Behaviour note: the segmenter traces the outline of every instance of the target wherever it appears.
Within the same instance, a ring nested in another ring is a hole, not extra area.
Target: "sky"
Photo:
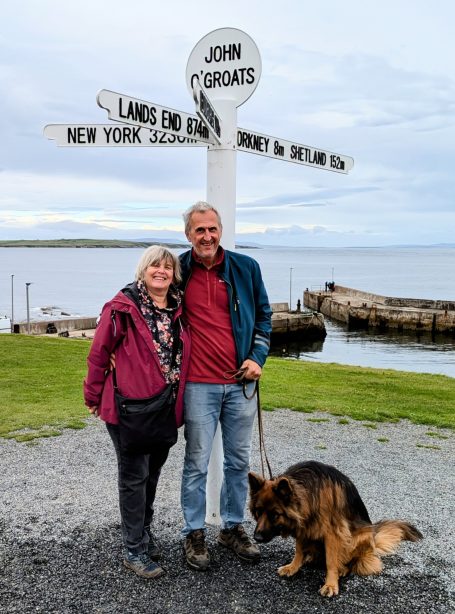
[[[355,167],[346,175],[237,151],[236,212],[236,241],[273,245],[326,247],[454,243],[455,131],[455,4],[450,0],[412,0],[371,2],[363,0],[310,2],[306,0],[196,1],[81,0],[77,2],[18,0],[3,4],[1,14],[0,49],[0,239],[108,238],[115,239],[155,238],[184,240],[182,214],[191,203],[206,199],[207,155],[206,147],[144,147],[62,148],[42,135],[46,123],[109,123],[107,112],[96,104],[97,91],[107,89],[194,115],[194,102],[186,86],[185,71],[189,55],[200,39],[213,30],[226,27],[241,29],[255,41],[262,59],[262,75],[254,94],[238,110],[238,125],[249,130],[353,157]]]

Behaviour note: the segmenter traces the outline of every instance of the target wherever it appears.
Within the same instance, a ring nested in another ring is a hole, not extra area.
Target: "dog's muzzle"
[[[263,532],[256,530],[255,529],[254,536],[254,540],[259,543],[267,543],[271,541],[273,539],[274,535],[270,532]]]

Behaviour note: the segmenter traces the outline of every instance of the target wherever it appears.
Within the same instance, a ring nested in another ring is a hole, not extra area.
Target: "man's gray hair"
[[[143,253],[137,265],[135,276],[135,281],[144,281],[145,273],[146,269],[150,266],[157,266],[164,260],[166,264],[171,264],[173,268],[173,283],[178,284],[182,281],[180,263],[179,258],[166,247],[159,245],[154,245],[147,248]]]
[[[216,208],[208,203],[204,201],[199,201],[192,205],[183,213],[183,217],[185,226],[185,234],[188,235],[191,229],[191,216],[195,213],[204,213],[209,211],[213,211],[216,214],[220,230],[222,230],[222,224],[220,215]]]

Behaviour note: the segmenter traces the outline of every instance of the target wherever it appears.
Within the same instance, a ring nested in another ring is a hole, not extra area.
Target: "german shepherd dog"
[[[308,461],[291,466],[286,472],[274,479],[268,480],[254,473],[249,473],[250,497],[250,510],[257,522],[253,538],[258,542],[267,543],[277,536],[287,537],[292,536],[296,539],[295,556],[291,563],[278,568],[278,575],[292,577],[306,563],[320,563],[325,561],[326,573],[325,583],[319,591],[321,595],[329,597],[339,594],[339,577],[352,573],[367,575],[380,573],[383,567],[380,557],[394,552],[402,540],[416,541],[422,538],[422,534],[413,526],[407,522],[399,520],[383,520],[373,524],[366,508],[355,486],[350,479],[335,468],[315,461]]]

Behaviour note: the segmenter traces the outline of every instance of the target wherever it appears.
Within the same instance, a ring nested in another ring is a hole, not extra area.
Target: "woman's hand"
[[[90,414],[97,416],[98,414],[98,406],[96,405],[94,406],[88,407],[88,412],[89,410]]]

